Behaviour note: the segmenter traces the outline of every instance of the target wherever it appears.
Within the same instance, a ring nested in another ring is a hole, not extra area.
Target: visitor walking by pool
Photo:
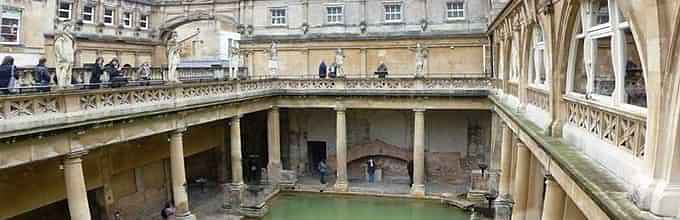
[[[326,163],[323,160],[319,162],[318,166],[318,170],[320,174],[320,183],[322,184],[326,184],[326,182],[325,177],[328,171],[328,168]]]
[[[413,167],[414,165],[412,160],[409,160],[407,165],[407,169],[409,177],[409,186],[413,184]]]
[[[375,162],[371,159],[370,158],[367,162],[368,180],[369,183],[373,183],[374,182],[376,166]]]

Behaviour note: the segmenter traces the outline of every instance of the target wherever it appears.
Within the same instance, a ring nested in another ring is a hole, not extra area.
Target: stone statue
[[[335,57],[335,61],[336,67],[335,65],[337,77],[343,77],[344,75],[344,62],[345,56],[343,51],[342,48],[338,48],[336,51]]]
[[[172,32],[169,37],[166,43],[167,50],[168,52],[168,65],[167,80],[170,82],[179,82],[179,80],[177,74],[177,65],[178,65],[180,61],[180,57],[178,49],[177,34],[176,32]]]
[[[272,78],[276,78],[278,74],[279,65],[278,64],[278,45],[277,43],[273,41],[269,50],[268,49],[269,59],[269,66],[270,74]]]
[[[72,75],[72,67],[74,60],[74,36],[70,33],[71,23],[64,23],[62,29],[55,36],[54,48],[57,62],[56,73],[58,82],[58,86],[61,88],[71,87]]]
[[[426,47],[419,43],[418,42],[415,49],[410,49],[415,52],[415,57],[416,71],[415,76],[418,78],[423,77],[425,64],[428,53],[427,47]]]
[[[229,65],[230,69],[230,78],[233,79],[237,79],[238,70],[240,66],[240,61],[241,51],[239,47],[237,46],[232,46],[230,49],[230,60]]]

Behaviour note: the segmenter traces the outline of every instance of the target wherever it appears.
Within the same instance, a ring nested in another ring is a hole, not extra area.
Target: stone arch
[[[232,24],[236,27],[239,23],[233,17],[225,15],[216,15],[212,13],[204,11],[197,11],[199,12],[194,12],[187,15],[173,17],[168,20],[163,24],[159,27],[161,34],[161,40],[165,41],[169,37],[169,33],[170,33],[174,30],[180,26],[191,23],[191,22],[207,20],[215,20]]]

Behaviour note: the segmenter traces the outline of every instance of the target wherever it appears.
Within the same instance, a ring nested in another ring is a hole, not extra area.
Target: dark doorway
[[[310,162],[310,167],[311,173],[315,175],[319,174],[317,167],[319,163],[323,160],[326,161],[326,142],[316,141],[311,141],[307,142],[307,144],[308,149],[307,150],[308,154],[308,158]]]

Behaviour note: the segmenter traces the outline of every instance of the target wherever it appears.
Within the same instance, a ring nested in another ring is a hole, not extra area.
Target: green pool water
[[[303,193],[298,193],[294,194],[281,194],[269,204],[270,209],[268,214],[262,219],[267,220],[469,220],[469,214],[460,209],[442,204],[437,201],[418,200],[393,198],[384,198],[349,196],[327,195]]]

